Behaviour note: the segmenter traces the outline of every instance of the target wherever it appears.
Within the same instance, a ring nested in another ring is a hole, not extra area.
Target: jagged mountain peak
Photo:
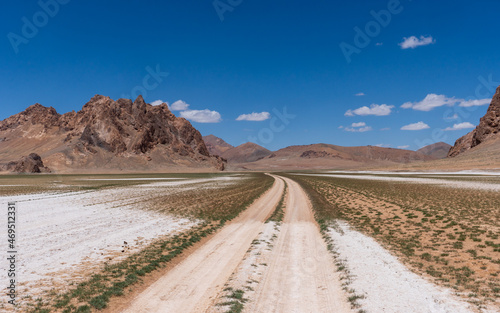
[[[45,159],[49,167],[58,169],[50,163],[57,158],[59,163],[67,163],[71,168],[75,162],[83,164],[92,159],[105,158],[109,164],[121,162],[125,159],[143,158],[149,160],[156,156],[157,162],[174,166],[179,162],[187,166],[213,166],[218,169],[223,169],[224,165],[221,159],[210,155],[200,133],[187,120],[174,116],[166,104],[153,106],[145,102],[141,95],[133,102],[129,99],[119,99],[115,101],[108,96],[95,95],[77,112],[70,112],[63,115],[58,114],[55,109],[36,104],[24,111],[0,122],[0,138],[6,138],[10,143],[18,142],[20,147],[31,145],[22,142],[39,140],[37,152]],[[19,155],[26,155],[27,151],[17,148]],[[93,166],[98,167],[102,165],[94,162]]]

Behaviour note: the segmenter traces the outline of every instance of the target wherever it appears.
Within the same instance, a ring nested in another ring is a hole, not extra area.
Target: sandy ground
[[[35,298],[53,288],[60,290],[67,288],[69,282],[77,282],[87,279],[89,275],[101,268],[105,262],[114,263],[143,248],[153,240],[161,236],[175,233],[193,227],[199,221],[153,212],[142,207],[141,203],[152,195],[174,193],[187,188],[211,188],[215,179],[201,180],[186,180],[171,182],[162,181],[138,186],[78,192],[31,194],[30,195],[0,197],[0,206],[6,209],[8,201],[17,201],[17,241],[18,248],[17,275],[19,283],[19,299],[28,296]],[[1,229],[6,229],[6,218],[0,222]],[[5,257],[0,262],[2,268],[6,268]],[[2,281],[6,281],[6,273],[1,271]],[[228,182],[223,179],[222,184]]]
[[[308,198],[300,186],[295,182],[289,179],[285,179],[289,187],[289,194],[284,219],[279,236],[274,246],[267,270],[253,297],[245,308],[245,312],[285,312],[289,313],[296,312],[352,312],[340,284],[339,276],[334,265],[333,258],[330,254],[315,222]]]
[[[354,288],[357,294],[364,295],[364,299],[358,300],[365,311],[370,312],[378,312],[397,313],[401,312],[414,313],[428,312],[433,313],[466,313],[474,311],[467,309],[472,305],[457,298],[451,290],[436,286],[410,271],[392,255],[381,246],[373,239],[362,234],[350,228],[346,222],[338,221],[339,230],[331,229],[329,233],[340,256],[345,262],[352,277],[350,287]]]
[[[468,181],[457,181],[440,179],[428,178],[399,177],[391,177],[371,175],[351,175],[321,174],[295,174],[298,175],[328,177],[347,178],[351,179],[372,180],[384,181],[401,182],[411,183],[426,184],[432,184],[450,188],[456,188],[473,189],[495,191],[500,191],[500,184]]]
[[[280,227],[281,223],[271,221],[266,223],[263,230],[252,243],[244,258],[238,266],[236,270],[231,276],[225,286],[224,290],[219,295],[213,306],[208,309],[206,313],[210,313],[229,312],[230,308],[235,300],[232,296],[234,291],[240,290],[244,291],[243,297],[242,301],[253,299],[255,294],[255,290],[260,282],[262,281],[263,275],[266,271],[268,267],[268,263],[272,256],[273,252],[273,247],[280,231]]]
[[[278,179],[271,189],[267,192],[246,210],[233,222],[222,228],[216,235],[177,266],[147,288],[144,292],[137,296],[127,308],[122,311],[134,313],[139,312],[204,312],[211,306],[227,281],[245,255],[252,242],[263,229],[265,220],[272,212],[279,200],[284,187],[283,181]]]
[[[220,302],[220,297],[225,286],[231,285],[231,280],[252,280],[259,283],[252,285],[253,291],[249,293],[249,301],[245,306],[245,312],[351,312],[350,306],[341,287],[332,256],[328,251],[313,217],[308,198],[299,185],[291,180],[286,179],[290,191],[285,212],[284,220],[280,228],[270,228],[272,224],[264,224],[266,217],[272,212],[282,193],[284,182],[278,178],[272,189],[264,195],[240,216],[238,220],[226,226],[208,242],[198,250],[136,297],[128,307],[120,312],[213,312],[215,304]],[[252,241],[264,239],[268,241],[277,230],[279,232],[276,241],[266,247],[272,249],[265,258],[267,263],[260,262],[262,256],[258,252],[251,254]]]
[[[222,307],[216,308],[215,304],[220,302],[225,286],[251,286],[246,293],[245,312],[352,312],[345,293],[342,289],[340,276],[316,224],[308,197],[297,183],[287,178],[275,177],[276,181],[272,188],[263,195],[238,217],[224,227],[203,245],[133,299],[126,299],[112,312],[212,312],[225,311]],[[0,197],[0,206],[6,206],[7,201],[18,201],[19,221],[19,276],[34,297],[46,287],[65,286],[67,282],[82,279],[105,261],[117,260],[141,248],[156,237],[192,227],[198,222],[139,209],[138,202],[154,193],[174,192],[180,188],[213,188],[214,180],[221,185],[231,183],[233,177],[203,180],[160,181],[137,186],[94,191],[28,195],[13,197]],[[469,305],[447,290],[437,286],[410,271],[374,240],[352,229],[345,223],[339,221],[339,229],[329,231],[340,257],[344,259],[352,277],[350,287],[366,298],[358,300],[366,312],[396,312],[467,313]],[[283,222],[278,225],[265,222],[276,206],[283,192],[285,181],[289,189]],[[391,177],[348,175],[350,178],[371,179],[394,179]],[[418,181],[438,181],[442,180],[418,178]],[[405,182],[412,178],[400,177]],[[447,179],[441,183],[451,184]]]

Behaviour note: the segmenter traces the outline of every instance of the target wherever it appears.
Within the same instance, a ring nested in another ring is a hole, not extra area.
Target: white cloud
[[[372,127],[368,126],[364,126],[366,127],[355,128],[349,127],[344,127],[345,131],[352,132],[363,132],[372,131]]]
[[[250,114],[243,114],[237,117],[239,118],[235,119],[238,121],[262,121],[266,120],[270,118],[270,114],[269,112],[265,112],[257,113],[254,112]]]
[[[366,126],[366,123],[364,122],[359,122],[357,123],[352,123],[351,127],[361,127]]]
[[[188,110],[189,106],[189,104],[188,104],[182,100],[177,100],[170,106],[170,110],[175,111],[181,111]]]
[[[467,129],[475,128],[475,125],[472,124],[468,122],[462,122],[464,123],[454,124],[453,127],[448,127],[443,130],[447,131],[451,131]]]
[[[400,106],[402,107],[400,108],[408,109],[413,107],[413,103],[411,102],[406,102]]]
[[[338,127],[338,129],[343,129],[345,127],[341,125],[341,126]]]
[[[217,123],[221,121],[221,116],[219,112],[213,111],[206,109],[204,110],[188,110],[180,112],[181,117],[185,118],[192,121],[200,123]]]
[[[386,147],[387,148],[392,146],[389,144],[378,144],[374,146],[379,147]]]
[[[354,95],[356,96],[365,96],[365,93],[361,92],[360,92],[356,94]]]
[[[364,132],[373,130],[372,129],[372,127],[368,126],[364,127],[362,127],[357,130],[360,132]]]
[[[440,107],[446,105],[452,106],[461,100],[453,97],[449,98],[444,95],[428,94],[422,101],[416,102],[407,102],[400,106],[405,109],[411,108],[415,110],[424,111],[429,111],[437,107]]]
[[[408,37],[404,37],[402,42],[398,45],[400,45],[402,49],[409,49],[409,48],[413,49],[420,46],[425,46],[430,44],[434,44],[436,42],[435,39],[434,40],[432,36],[420,36],[420,39],[415,36],[412,36]]]
[[[402,127],[401,126],[401,130],[421,130],[431,128],[427,124],[421,121],[420,122],[407,125],[406,125]]]
[[[163,103],[167,103],[162,100],[156,100],[152,102],[151,105],[153,106],[157,106],[162,104]]]
[[[381,128],[380,131],[388,131],[391,129],[388,127],[384,127],[386,128]]]
[[[358,123],[353,123],[352,122],[351,127],[346,127],[340,126],[339,129],[344,129],[345,131],[352,132],[365,132],[374,130],[371,128],[373,127],[368,126],[367,127],[365,122],[356,122]]]
[[[462,107],[480,106],[488,104],[490,104],[491,100],[489,99],[481,99],[477,100],[477,99],[475,100],[460,100],[459,106]]]
[[[452,116],[448,117],[444,117],[444,119],[448,120],[452,120],[460,118],[459,117],[457,113],[453,114]]]
[[[411,146],[409,145],[404,145],[400,146],[397,146],[398,149],[407,149]]]
[[[452,97],[448,97],[444,95],[439,95],[431,93],[426,96],[422,101],[414,102],[406,102],[400,106],[401,108],[408,109],[412,109],[422,111],[429,111],[435,108],[447,105],[448,106],[453,106],[458,103],[459,107],[463,107],[480,106],[485,105],[490,103],[490,99],[474,99],[468,100]]]
[[[377,41],[376,46],[381,46],[384,44],[382,42],[378,42]]]
[[[364,106],[354,110],[348,110],[345,114],[345,116],[352,116],[359,115],[364,116],[368,115],[385,116],[389,115],[391,113],[391,109],[395,107],[392,105],[380,104],[382,105],[374,104],[373,104],[369,106],[371,107]]]

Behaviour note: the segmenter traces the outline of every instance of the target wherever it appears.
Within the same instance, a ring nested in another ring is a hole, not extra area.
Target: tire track
[[[297,183],[287,178],[283,178],[289,186],[289,194],[283,223],[271,259],[269,267],[257,289],[254,297],[245,308],[245,312],[302,312],[351,312],[350,306],[342,289],[337,271],[317,226],[306,194]]]
[[[181,263],[142,292],[132,302],[123,312],[202,312],[208,309],[222,289],[224,284],[244,257],[251,243],[262,230],[266,219],[272,212],[279,201],[284,188],[284,183],[282,179],[275,177],[276,180],[272,188],[246,210],[233,222],[224,227],[210,240]]]

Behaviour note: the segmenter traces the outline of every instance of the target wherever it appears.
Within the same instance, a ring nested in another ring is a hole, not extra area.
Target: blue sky
[[[472,129],[487,110],[487,103],[500,83],[500,48],[498,18],[500,2],[494,0],[472,1],[396,1],[262,1],[258,0],[158,1],[94,1],[42,0],[46,10],[36,1],[16,1],[4,6],[0,26],[4,35],[0,41],[0,64],[1,120],[37,102],[55,108],[61,113],[79,109],[96,93],[114,98],[131,97],[142,90],[147,103],[162,100],[176,107],[175,115],[188,117],[203,135],[213,134],[236,146],[250,140],[271,149],[278,149],[286,146],[321,142],[347,146],[362,145],[380,145],[413,149],[437,141],[452,142]]]

